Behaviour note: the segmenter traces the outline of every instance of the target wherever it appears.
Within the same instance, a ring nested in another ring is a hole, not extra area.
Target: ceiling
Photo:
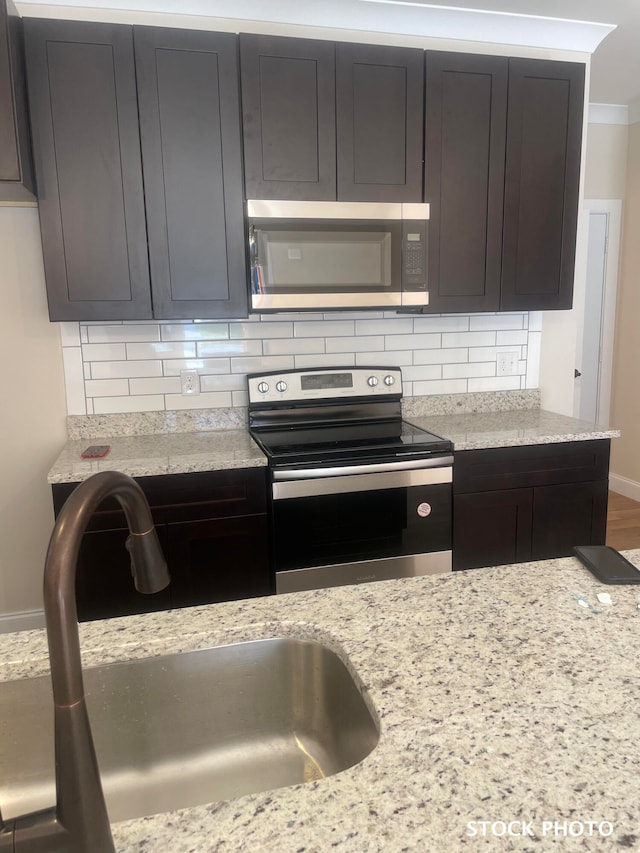
[[[50,13],[59,11],[66,18],[74,8],[150,13],[155,12],[322,26],[468,39],[495,43],[569,49],[592,53],[590,102],[605,104],[630,104],[640,101],[640,0],[490,0],[336,0],[222,0],[49,0],[43,3],[36,0],[15,0],[22,15],[57,16]],[[609,28],[596,26],[594,22],[617,26],[610,33]]]

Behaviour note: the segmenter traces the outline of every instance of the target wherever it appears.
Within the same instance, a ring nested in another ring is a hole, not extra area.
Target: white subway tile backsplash
[[[179,341],[210,340],[229,339],[229,327],[228,323],[212,323],[169,323],[160,325],[161,339],[164,341]]]
[[[218,341],[201,341],[196,344],[198,357],[221,357],[228,356],[230,357],[243,355],[252,356],[258,356],[262,354],[262,341],[255,339],[231,339],[227,341],[220,340]]]
[[[94,413],[99,414],[133,412],[158,411],[164,410],[164,396],[160,395],[138,396],[129,395],[131,396],[93,398]]]
[[[162,394],[179,394],[181,389],[181,384],[179,376],[169,376],[171,377],[151,378],[133,378],[129,380],[130,394],[135,395]]]
[[[470,379],[468,381],[468,390],[470,393],[488,391],[486,392],[512,390],[516,390],[520,389],[520,377],[517,375],[499,377]]]
[[[453,348],[451,349],[440,349],[418,350],[413,353],[414,364],[441,364],[467,362],[469,350],[465,348]]]
[[[158,325],[129,324],[125,325],[120,324],[118,325],[92,325],[88,327],[88,338],[90,343],[120,343],[137,342],[160,341],[160,329]]]
[[[121,361],[127,358],[126,344],[118,343],[120,344],[82,344],[82,357],[85,362],[106,361]]]
[[[448,394],[465,393],[468,391],[466,379],[450,379],[448,380],[416,381],[413,382],[412,396],[420,396],[434,394]]]
[[[381,334],[385,335],[396,334],[413,334],[413,318],[402,318],[399,319],[361,320],[357,320],[355,326],[355,333],[358,335],[377,335]]]
[[[85,382],[85,392],[87,397],[91,397],[124,396],[130,393],[129,383],[127,379],[106,379],[102,380],[91,380]]]
[[[528,333],[527,329],[520,331],[498,331],[496,334],[496,344],[499,346],[525,344],[527,343]]]
[[[403,378],[407,381],[413,381],[415,386],[417,381],[428,380],[438,380],[442,378],[442,365],[418,365],[411,367],[407,367],[402,370]]]
[[[294,323],[294,335],[297,337],[319,337],[352,336],[355,334],[355,322],[350,320],[343,320],[327,319],[320,322],[310,322],[301,320]]]
[[[294,323],[275,322],[266,324],[258,323],[253,323],[239,322],[230,324],[229,331],[230,338],[235,339],[249,339],[253,338],[257,339],[274,338],[292,338]]]
[[[437,315],[435,316],[423,316],[414,318],[414,330],[416,333],[435,332],[449,332],[466,331],[469,329],[470,317],[467,315],[455,315],[441,316]]]
[[[218,320],[67,323],[60,325],[69,414],[86,414],[247,406],[246,373],[299,368],[366,366],[399,366],[403,371],[404,396],[538,387],[542,314],[512,312],[500,314],[407,316],[391,311],[353,311],[252,315],[245,320]],[[202,393],[192,396],[181,395],[179,372],[184,369],[198,370]],[[497,353],[507,351],[518,353],[518,374],[506,377],[497,377]]]
[[[333,367],[347,367],[356,365],[356,358],[355,354],[339,353],[332,353],[328,354],[308,355],[295,355],[295,367],[301,369],[307,369]]]
[[[263,341],[263,351],[265,355],[294,354],[292,355],[315,353],[324,353],[325,347],[325,338],[294,338],[292,339],[267,339]]]
[[[326,342],[326,352],[351,352],[355,353],[366,350],[375,351],[384,351],[385,347],[385,338],[382,336],[365,336],[361,337],[327,337]]]
[[[359,352],[355,354],[356,361],[356,365],[367,366],[376,366],[403,367],[413,364],[413,354],[411,350],[401,351],[391,351],[385,350],[384,352],[376,351],[371,351]]]
[[[175,410],[179,410],[205,408],[224,408],[232,406],[231,392],[213,392],[192,396],[185,396],[178,394],[169,394],[165,396],[166,406],[167,411]]]
[[[442,341],[442,335],[434,333],[432,334],[394,335],[386,335],[386,348],[390,350],[396,349],[398,350],[407,349],[415,351],[423,349],[440,348]]]
[[[442,348],[452,347],[493,346],[496,342],[496,332],[492,331],[479,331],[477,332],[465,332],[443,333],[442,338]]]
[[[285,370],[294,368],[294,356],[287,356],[247,357],[231,358],[231,373],[247,373],[268,371],[271,370]]]
[[[164,376],[171,376],[179,375],[180,371],[185,370],[196,370],[201,374],[213,374],[218,375],[231,373],[231,365],[230,358],[195,358],[193,359],[185,359],[167,360],[162,362]]]
[[[162,376],[163,370],[163,363],[160,359],[155,361],[151,360],[138,361],[134,360],[131,361],[95,362],[91,364],[92,370],[91,379],[100,379]]]
[[[470,331],[500,330],[523,329],[523,314],[495,314],[493,315],[479,315],[470,317],[470,322],[469,327]]]
[[[192,358],[196,356],[196,342],[163,342],[135,343],[130,343],[126,344],[127,358],[132,360],[139,359],[151,359]]]
[[[496,361],[490,362],[465,363],[455,364],[444,364],[442,370],[442,375],[444,379],[487,377],[496,376]]]

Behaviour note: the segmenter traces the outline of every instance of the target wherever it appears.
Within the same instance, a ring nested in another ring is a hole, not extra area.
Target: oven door
[[[415,468],[416,463],[405,462],[337,469],[321,469],[309,471],[276,472],[273,487],[272,519],[273,549],[276,578],[276,592],[280,593],[403,577],[451,571],[452,515],[452,467],[429,460],[426,467]]]

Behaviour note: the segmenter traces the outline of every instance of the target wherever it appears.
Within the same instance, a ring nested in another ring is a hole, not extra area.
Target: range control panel
[[[257,374],[250,374],[247,378],[250,405],[277,401],[290,403],[299,400],[335,400],[353,397],[399,397],[402,393],[402,377],[400,368],[380,367],[349,367],[311,370],[298,370]]]

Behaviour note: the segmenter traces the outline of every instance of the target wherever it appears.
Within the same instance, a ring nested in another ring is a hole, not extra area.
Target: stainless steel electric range
[[[270,507],[271,543],[277,593],[451,571],[453,450],[451,442],[405,422],[401,417],[402,377],[400,368],[374,367],[349,367],[271,372],[248,375],[250,433],[268,457],[271,497]]]

